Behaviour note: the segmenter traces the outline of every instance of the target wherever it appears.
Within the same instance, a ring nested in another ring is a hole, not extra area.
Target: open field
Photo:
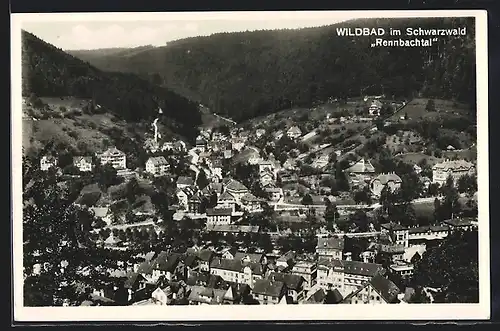
[[[400,154],[395,157],[407,163],[412,164],[418,164],[422,159],[426,159],[428,164],[432,166],[437,163],[444,161],[444,158],[439,158],[421,153],[407,153],[403,154]]]
[[[418,98],[414,99],[406,105],[401,113],[394,114],[391,118],[391,120],[399,120],[400,117],[406,114],[408,115],[409,120],[417,120],[423,118],[430,119],[437,118],[445,114],[455,116],[465,115],[467,112],[467,107],[462,104],[456,103],[453,101],[448,100],[434,99],[435,103],[435,107],[436,111],[430,112],[425,109],[429,99],[425,98]]]
[[[103,130],[114,128],[123,130],[124,134],[127,134],[126,125],[124,121],[119,120],[114,116],[110,114],[101,114],[87,115],[85,114],[74,118],[53,118],[41,120],[23,120],[23,146],[27,152],[28,149],[38,150],[51,140],[72,146],[77,147],[79,142],[84,142],[88,149],[92,151],[96,151],[102,148],[104,139],[111,140]]]

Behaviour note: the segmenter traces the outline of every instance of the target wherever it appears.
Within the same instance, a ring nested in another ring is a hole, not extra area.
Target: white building
[[[146,172],[147,172],[156,176],[161,176],[165,175],[168,169],[169,165],[165,157],[161,156],[156,156],[158,157],[150,157],[146,163]]]
[[[299,127],[295,126],[292,126],[287,132],[287,136],[292,139],[296,139],[300,137],[302,134],[302,132]]]
[[[433,182],[441,185],[445,184],[448,177],[451,176],[456,184],[459,178],[465,175],[473,175],[475,172],[475,167],[473,163],[463,160],[458,160],[450,161],[452,160],[447,160],[433,166]]]
[[[228,208],[210,208],[206,210],[206,214],[207,220],[206,222],[207,226],[231,224],[232,209]]]
[[[40,168],[42,171],[46,171],[52,167],[56,167],[58,163],[57,158],[49,155],[45,156],[43,156],[40,161]]]
[[[92,171],[93,166],[91,157],[78,156],[73,158],[73,165],[79,169],[79,171],[84,172],[88,172]]]
[[[125,169],[126,167],[126,157],[125,153],[121,151],[114,147],[112,147],[107,150],[101,154],[99,156],[101,163],[101,165],[110,164],[116,169]]]

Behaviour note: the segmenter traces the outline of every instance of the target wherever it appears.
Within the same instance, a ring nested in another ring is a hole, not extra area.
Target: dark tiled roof
[[[453,219],[450,219],[443,222],[454,227],[470,226],[475,224],[476,220],[471,218],[457,218]]]
[[[334,249],[339,250],[343,250],[344,248],[344,240],[345,239],[341,238],[331,237],[333,238],[318,238],[318,248]]]
[[[245,263],[240,260],[234,259],[214,259],[210,265],[211,268],[215,269],[230,270],[230,271],[243,272],[245,267],[249,267],[252,271],[252,273],[259,275],[264,275],[264,266],[259,263],[252,263],[254,262]]]
[[[178,176],[177,182],[178,186],[179,184],[184,185],[192,185],[194,184],[194,180],[190,177],[184,176],[180,176],[179,178]]]
[[[358,261],[347,261],[343,260],[342,263],[344,267],[344,273],[346,273],[372,277],[379,274],[384,272],[384,267],[380,264],[370,263],[366,263]]]
[[[212,259],[214,255],[214,254],[211,250],[205,249],[203,250],[199,250],[197,254],[200,259],[201,260],[206,262],[210,262]]]
[[[321,304],[324,302],[326,295],[325,291],[321,288],[320,288],[310,296],[309,297],[305,302],[305,303],[310,304]]]
[[[285,283],[287,287],[287,288],[295,290],[300,290],[300,288],[303,282],[304,282],[304,278],[302,276],[291,274],[290,274],[274,272],[269,275],[268,279],[275,281],[279,281]]]
[[[232,209],[230,208],[208,208],[206,211],[206,215],[209,216],[228,216],[232,215]]]
[[[254,287],[252,291],[256,294],[261,294],[274,297],[280,297],[284,287],[285,287],[285,283],[280,281],[274,281],[267,279],[260,279],[255,282]]]
[[[240,182],[233,179],[231,179],[226,185],[226,189],[230,191],[248,191],[248,188],[246,187],[241,183]]]
[[[380,275],[375,275],[369,282],[371,285],[380,295],[386,302],[391,303],[397,301],[397,297],[401,290],[390,280]]]
[[[155,260],[153,264],[153,268],[157,270],[159,270],[173,272],[177,266],[179,262],[180,258],[180,254],[173,253],[169,253],[162,251]]]
[[[419,226],[421,227],[409,228],[409,233],[412,234],[417,233],[436,232],[448,231],[449,230],[448,226]]]
[[[406,230],[407,228],[399,224],[393,223],[384,223],[386,224],[381,224],[381,228],[388,230],[390,230],[392,229],[393,231]]]
[[[261,262],[264,256],[264,254],[254,253],[248,253],[240,252],[236,252],[234,255],[234,259],[237,260],[244,260],[247,256],[249,260],[254,263]]]

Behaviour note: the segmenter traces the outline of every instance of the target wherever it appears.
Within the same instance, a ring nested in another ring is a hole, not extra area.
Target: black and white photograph
[[[484,319],[490,315],[488,179],[488,107],[485,11],[315,11],[12,14],[12,148],[14,287],[15,321],[160,320],[231,320]]]

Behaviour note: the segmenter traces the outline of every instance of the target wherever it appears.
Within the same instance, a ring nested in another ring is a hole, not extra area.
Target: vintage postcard
[[[411,320],[488,319],[490,312],[489,252],[487,32],[485,11],[337,11],[12,14],[12,160],[15,321],[105,321],[302,320]]]

